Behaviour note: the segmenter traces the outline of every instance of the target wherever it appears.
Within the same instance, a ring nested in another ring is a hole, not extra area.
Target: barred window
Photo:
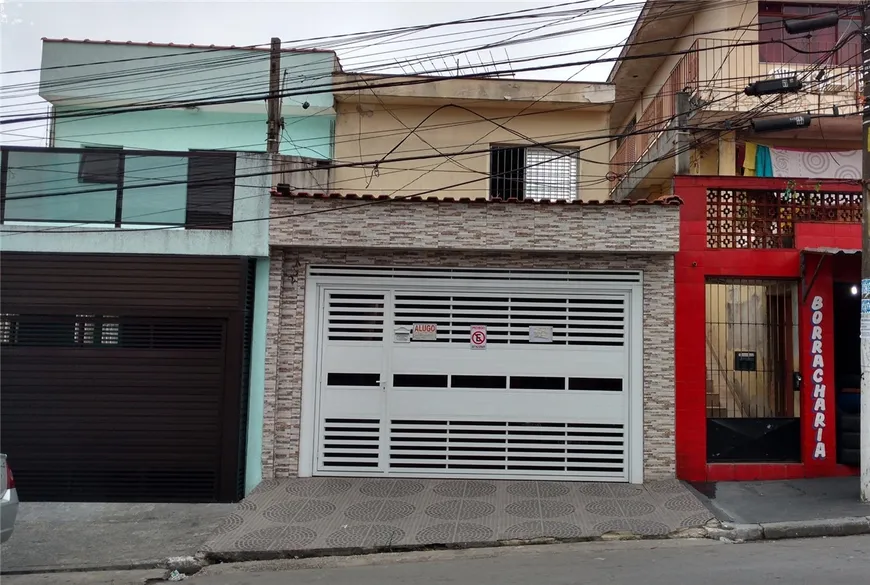
[[[577,198],[578,182],[578,165],[574,150],[535,147],[494,146],[491,148],[490,177],[490,198],[505,199],[563,200],[571,201]]]

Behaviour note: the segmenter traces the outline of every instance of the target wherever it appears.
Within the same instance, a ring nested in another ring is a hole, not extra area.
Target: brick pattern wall
[[[462,202],[408,201],[397,200],[370,202],[355,200],[273,197],[271,207],[270,246],[385,249],[488,250],[527,252],[658,252],[677,253],[679,245],[679,205],[605,205]]]
[[[670,478],[675,476],[674,313],[674,261],[671,255],[614,254],[600,255],[460,252],[428,251],[365,251],[274,248],[271,257],[266,357],[267,361],[263,449],[263,478],[285,478],[297,475],[302,391],[302,367],[303,329],[307,267],[311,264],[478,267],[501,268],[549,268],[583,270],[643,270],[644,411],[644,460],[646,479]]]

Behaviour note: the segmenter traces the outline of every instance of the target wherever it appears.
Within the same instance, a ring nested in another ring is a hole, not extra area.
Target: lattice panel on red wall
[[[860,223],[862,219],[861,204],[861,194],[854,192],[794,191],[789,189],[768,190],[707,189],[707,248],[767,249],[794,248],[794,225],[800,222],[829,222]]]

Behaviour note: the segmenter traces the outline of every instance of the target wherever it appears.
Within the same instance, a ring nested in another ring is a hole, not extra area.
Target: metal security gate
[[[309,292],[317,297],[317,363],[311,384],[316,396],[314,411],[313,472],[317,474],[443,476],[521,478],[552,477],[579,480],[639,481],[640,397],[640,329],[633,322],[640,298],[640,273],[599,273],[524,271],[407,270],[312,267]]]
[[[2,354],[2,449],[14,463],[19,496],[28,501],[118,501],[181,502],[233,501],[239,497],[241,409],[246,405],[242,395],[245,292],[252,284],[247,260],[217,258],[23,254],[3,254],[0,339]]]

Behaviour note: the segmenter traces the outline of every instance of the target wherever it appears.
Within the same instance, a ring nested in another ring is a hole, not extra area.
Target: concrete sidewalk
[[[209,561],[261,560],[293,556],[307,556],[444,547],[475,547],[552,539],[565,541],[591,539],[614,533],[644,537],[662,537],[685,528],[703,525],[714,516],[692,492],[679,481],[650,482],[642,486],[626,484],[537,481],[508,481],[409,479],[311,478],[263,482],[219,527],[201,550]]]
[[[0,569],[5,573],[98,569],[107,570],[156,567],[169,556],[192,555],[207,537],[234,508],[234,504],[112,504],[90,503],[43,503],[23,502],[20,507],[13,537],[0,549]]]
[[[756,523],[810,521],[847,517],[870,516],[870,506],[859,501],[859,477],[850,477],[768,481],[721,482],[691,485],[707,498],[708,505],[720,520],[738,523]]]
[[[870,505],[859,501],[859,482],[857,477],[824,478],[776,481],[722,482],[693,485],[709,508],[716,514],[719,524],[711,523],[706,530],[708,538],[721,539],[737,542],[870,534]]]

